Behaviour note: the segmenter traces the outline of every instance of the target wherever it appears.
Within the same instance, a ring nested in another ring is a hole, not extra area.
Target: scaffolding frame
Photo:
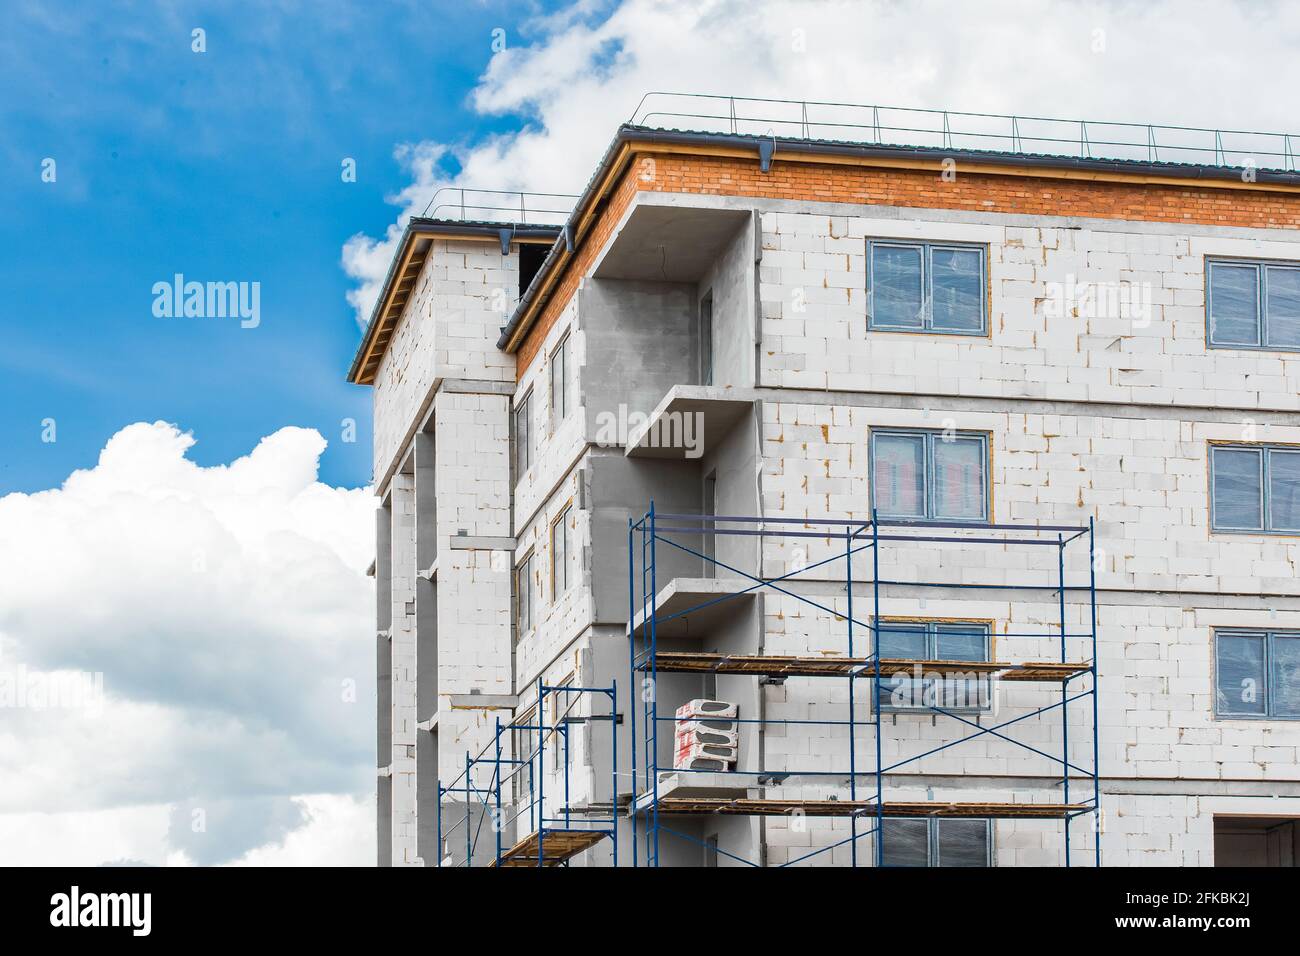
[[[536,682],[537,701],[535,714],[505,723],[497,716],[492,740],[474,757],[466,750],[464,769],[444,787],[441,779],[436,781],[437,802],[436,829],[439,868],[444,864],[445,840],[463,825],[466,857],[461,866],[472,867],[483,821],[491,818],[495,845],[492,867],[567,866],[570,859],[607,838],[611,840],[613,865],[618,866],[618,740],[617,681],[606,687],[585,687],[568,684],[546,685],[539,676]],[[575,819],[570,797],[571,757],[569,731],[573,724],[589,724],[608,721],[611,727],[611,802],[608,815]],[[557,738],[555,745],[560,756],[563,802],[556,816],[546,814],[547,737]],[[464,795],[465,815],[443,830],[443,796]],[[609,699],[610,713],[570,716],[579,701],[589,696],[603,696]],[[503,801],[501,790],[522,772],[528,784],[528,798],[516,807],[514,800]],[[507,826],[523,820],[526,813],[529,833],[506,848],[502,835]],[[534,744],[526,756],[515,753],[515,731],[536,735]],[[486,786],[474,786],[473,770],[481,765],[491,768]],[[558,695],[553,722],[547,723],[546,698],[553,694]],[[476,802],[483,812],[476,828],[471,811]],[[508,757],[503,749],[502,734],[509,734]],[[571,698],[561,712],[560,694]]]
[[[628,523],[628,618],[629,670],[633,687],[643,686],[641,757],[639,765],[635,704],[630,707],[632,866],[659,866],[661,833],[667,833],[752,867],[765,865],[704,843],[661,822],[661,814],[691,814],[848,816],[851,835],[779,865],[792,866],[848,844],[851,866],[859,866],[859,840],[875,834],[873,866],[884,866],[884,821],[886,817],[932,817],[962,819],[1062,819],[1065,867],[1071,866],[1071,823],[1080,816],[1094,816],[1094,866],[1101,867],[1095,521],[1090,517],[1086,526],[1045,525],[882,518],[874,508],[870,520],[657,513],[652,499],[645,515]],[[714,770],[661,767],[658,761],[659,724],[680,719],[658,715],[657,679],[659,672],[741,674],[772,678],[795,676],[847,679],[848,720],[736,718],[738,724],[843,726],[848,728],[849,767],[845,770]],[[880,658],[878,632],[886,629],[880,612],[882,584],[940,588],[1055,592],[1060,616],[1055,632],[1046,624],[1041,633],[1003,633],[998,637],[1059,639],[1060,661],[1008,663]],[[886,765],[883,754],[881,679],[916,665],[980,671],[1015,681],[1061,683],[1060,699],[988,727],[935,703],[907,710],[951,718],[975,732]],[[823,611],[846,624],[846,656],[813,658],[659,652],[658,626],[680,617],[751,593],[772,590]],[[925,803],[885,802],[885,777],[900,768],[988,734],[1060,765],[1061,804]],[[1056,584],[991,584],[939,581],[881,581],[881,547],[886,543],[1053,546],[1057,548]],[[772,578],[764,578],[762,544],[755,575],[670,538],[671,534],[746,535],[773,538],[843,539],[843,551]],[[796,777],[848,777],[849,800],[767,800],[660,796],[661,771],[754,777],[758,787]],[[726,570],[749,586],[659,617],[657,551],[661,543],[702,560],[706,566]],[[845,612],[780,586],[807,572],[844,561]],[[1060,709],[1063,748],[1058,756],[1002,733],[1007,727]],[[1091,700],[1092,769],[1081,768],[1070,760],[1069,704]],[[1087,542],[1088,584],[1066,583],[1066,548],[1083,540]],[[1066,592],[1087,592],[1085,631],[1070,634],[1066,617]],[[872,727],[876,762],[870,770],[858,767],[857,731]],[[854,619],[854,583],[870,583],[870,622]],[[871,680],[871,719],[857,717],[856,681]],[[1071,771],[1092,781],[1092,796],[1074,805],[1070,801]],[[1090,648],[1090,661],[1068,661],[1067,638],[1084,639]],[[871,581],[855,581],[852,557],[869,552]],[[870,654],[855,655],[855,629],[870,637]],[[1089,674],[1088,690],[1071,693],[1070,682]],[[859,832],[860,824],[869,819],[872,826]],[[645,648],[638,654],[638,632]]]

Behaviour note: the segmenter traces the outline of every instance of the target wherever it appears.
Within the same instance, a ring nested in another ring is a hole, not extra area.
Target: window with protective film
[[[881,517],[941,521],[989,521],[988,456],[988,437],[984,433],[920,430],[873,430],[870,438],[872,506]]]
[[[966,244],[869,240],[867,246],[868,329],[874,330],[965,335],[983,335],[987,332],[986,251],[984,246]]]

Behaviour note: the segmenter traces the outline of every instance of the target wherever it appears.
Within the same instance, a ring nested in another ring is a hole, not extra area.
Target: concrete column
[[[387,773],[392,757],[391,650],[389,632],[392,618],[391,567],[391,508],[386,502],[376,513],[377,544],[375,569],[377,605],[375,643],[376,647],[376,688],[377,770],[381,772],[377,777],[377,865],[390,867],[392,860],[391,781]]]
[[[392,751],[391,769],[392,787],[392,862],[394,866],[417,865],[416,774],[417,696],[416,621],[415,485],[413,476],[400,473],[394,476],[391,487],[392,537],[391,547],[392,601],[391,637]]]
[[[419,572],[416,582],[416,715],[420,726],[416,751],[417,851],[425,865],[435,865],[439,851],[437,845],[438,735],[430,725],[438,710],[438,650],[437,617],[439,586],[437,578],[429,576],[437,557],[437,538],[435,440],[433,433],[419,432],[414,438],[416,566]]]

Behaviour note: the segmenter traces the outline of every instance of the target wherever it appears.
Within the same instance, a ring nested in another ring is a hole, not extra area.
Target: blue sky
[[[1,282],[0,494],[54,487],[77,467],[90,467],[107,439],[128,422],[166,420],[194,433],[198,442],[189,455],[199,463],[229,462],[283,424],[317,428],[331,443],[320,462],[323,482],[359,486],[370,478],[370,391],[343,381],[360,333],[344,294],[353,284],[340,266],[340,247],[355,232],[380,233],[395,217],[386,199],[410,180],[392,154],[397,144],[432,138],[454,144],[518,126],[514,116],[486,117],[470,109],[465,98],[491,59],[493,28],[518,36],[520,19],[538,8],[505,1],[475,4],[379,4],[287,3],[274,10],[257,5],[140,3],[111,12],[106,4],[22,4],[8,9],[0,44],[0,173],[6,192],[0,234],[8,261]],[[261,324],[247,330],[231,319],[153,317],[151,287],[179,272],[189,279],[261,283]],[[345,184],[340,176],[344,157],[356,159],[357,182]],[[341,421],[357,420],[356,442],[341,441]],[[191,51],[193,28],[206,30],[206,53]],[[42,161],[55,159],[56,182],[42,182]],[[55,419],[55,443],[42,442],[43,420]]]

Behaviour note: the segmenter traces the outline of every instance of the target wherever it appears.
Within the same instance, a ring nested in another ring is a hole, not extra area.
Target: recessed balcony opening
[[[1300,819],[1279,817],[1233,817],[1215,816],[1214,821],[1214,866],[1219,867],[1295,867],[1300,856]]]

